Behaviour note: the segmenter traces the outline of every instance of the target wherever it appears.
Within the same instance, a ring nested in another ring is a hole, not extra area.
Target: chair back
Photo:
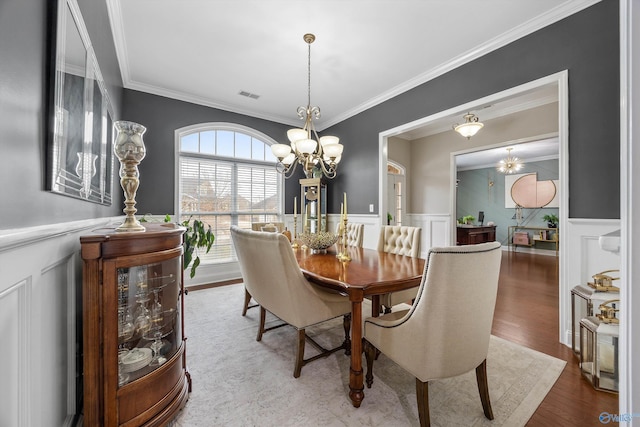
[[[415,257],[419,257],[420,253],[421,235],[421,227],[399,226],[382,226],[380,233],[377,250],[384,252]]]
[[[230,230],[233,243],[238,259],[241,272],[246,289],[258,304],[284,321],[295,327],[300,328],[320,322],[335,316],[332,308],[324,304],[318,294],[327,293],[314,287],[306,280],[301,271],[287,237],[280,233],[268,233],[242,229],[233,225]],[[350,306],[347,298],[336,295],[334,296],[344,298],[348,312]]]
[[[502,252],[500,242],[490,242],[481,244],[449,247],[431,248],[428,255],[422,282],[414,304],[405,318],[402,334],[408,342],[407,359],[413,358],[412,373],[422,381],[459,375],[477,367],[487,356],[497,292]]]
[[[252,230],[255,231],[276,232],[280,233],[284,231],[285,227],[283,222],[253,222],[252,225]]]
[[[355,223],[347,222],[347,228],[345,233],[346,237],[346,245],[354,247],[362,247],[363,245],[364,224],[360,223]],[[336,233],[339,233],[340,223],[339,222],[336,227]]]

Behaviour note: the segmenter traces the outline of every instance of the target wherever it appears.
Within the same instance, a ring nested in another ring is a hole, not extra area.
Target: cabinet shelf
[[[536,247],[538,242],[545,243],[552,243],[555,247],[556,257],[558,254],[560,238],[558,228],[553,228],[530,226],[508,226],[508,246],[511,251],[515,251],[518,246],[529,247]],[[518,238],[525,235],[525,233],[527,242],[518,241]],[[547,236],[554,236],[551,238],[545,238],[535,237],[543,234]]]

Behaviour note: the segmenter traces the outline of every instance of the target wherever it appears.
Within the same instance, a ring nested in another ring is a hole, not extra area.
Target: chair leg
[[[485,416],[488,419],[493,421],[494,417],[491,406],[488,385],[486,367],[486,358],[481,364],[476,367],[476,375],[478,387],[479,392]]]
[[[343,346],[345,350],[345,355],[350,355],[351,353],[351,341],[350,337],[351,321],[351,314],[348,314],[344,316],[343,321],[343,326],[345,334],[345,339],[343,343]]]
[[[426,427],[430,426],[429,400],[428,397],[428,382],[423,382],[416,378],[416,387],[417,403],[420,425],[422,427]]]
[[[249,307],[250,299],[251,301],[251,296],[249,292],[248,292],[245,287],[245,293],[244,304],[242,314],[242,316],[246,316],[247,311]]]
[[[365,353],[367,368],[366,376],[365,377],[367,388],[371,388],[373,381],[373,373],[372,373],[374,361],[377,357],[378,350],[371,344],[367,340],[363,339],[363,345]]]
[[[260,306],[260,316],[259,327],[257,336],[256,341],[261,341],[263,333],[265,332],[265,328],[266,310],[264,307]]]
[[[294,378],[298,378],[300,376],[302,367],[304,363],[304,359],[305,339],[306,338],[304,329],[300,329],[298,332],[297,349],[296,362],[294,370]]]

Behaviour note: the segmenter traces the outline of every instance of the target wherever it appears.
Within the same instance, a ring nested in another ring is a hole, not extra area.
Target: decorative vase
[[[120,162],[120,180],[121,186],[124,191],[125,201],[125,207],[123,211],[126,215],[125,221],[115,230],[124,232],[137,231],[145,231],[145,229],[135,217],[137,211],[135,197],[139,184],[139,176],[138,165],[146,155],[146,149],[143,141],[142,136],[146,131],[145,127],[137,123],[126,121],[116,121],[114,125],[117,131],[117,135],[114,145],[114,152]]]

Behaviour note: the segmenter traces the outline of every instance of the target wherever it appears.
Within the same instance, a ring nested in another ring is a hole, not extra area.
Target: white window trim
[[[238,124],[226,122],[206,122],[175,129],[174,135],[174,216],[177,216],[179,212],[180,170],[180,161],[181,157],[180,142],[182,136],[189,134],[213,129],[236,132],[245,134],[262,141],[270,146],[279,142],[265,134],[252,128]],[[196,275],[193,279],[189,278],[188,274],[184,274],[185,285],[190,286],[236,279],[241,277],[238,264],[237,262],[224,262],[226,263],[208,264],[201,264],[198,269]],[[284,193],[285,184],[283,175],[281,176],[283,193],[280,207],[282,212],[285,212]],[[251,163],[251,159],[242,159],[242,162]]]

